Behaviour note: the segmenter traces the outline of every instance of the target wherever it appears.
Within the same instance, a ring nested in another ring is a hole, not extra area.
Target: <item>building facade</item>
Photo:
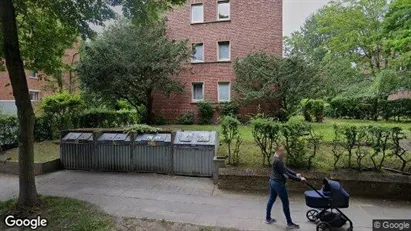
[[[193,57],[187,69],[177,77],[184,86],[184,92],[173,94],[168,97],[157,95],[154,98],[153,108],[156,115],[165,116],[171,121],[188,112],[193,112],[198,116],[198,102],[204,100],[213,103],[216,107],[218,116],[218,104],[231,101],[236,97],[233,88],[235,81],[234,63],[236,59],[257,52],[265,52],[282,56],[282,0],[261,0],[257,1],[241,0],[190,0],[183,6],[179,7],[168,13],[166,17],[167,25],[167,37],[174,40],[184,40],[188,39],[193,48]],[[253,113],[257,110],[258,105],[242,106],[240,111],[242,115]]]
[[[27,82],[32,103],[35,104],[39,101],[44,97],[51,94],[57,90],[56,84],[51,77],[44,75],[44,74],[26,70],[26,74]],[[0,73],[0,112],[13,115],[17,113],[17,109],[15,103],[12,87],[10,83],[8,72],[4,71]],[[78,46],[76,43],[73,48],[66,50],[63,58],[63,62],[70,65],[78,60]],[[63,74],[63,84],[65,89],[72,88],[74,92],[77,89],[77,85],[74,80],[70,80],[70,77],[68,71]]]

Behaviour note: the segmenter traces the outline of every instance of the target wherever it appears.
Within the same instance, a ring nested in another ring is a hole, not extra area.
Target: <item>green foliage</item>
[[[356,144],[356,150],[355,152],[357,165],[360,172],[363,168],[362,161],[365,157],[369,157],[371,155],[371,151],[372,150],[367,147],[372,143],[372,135],[369,131],[369,127],[360,127],[358,130]]]
[[[407,145],[408,144],[405,144],[406,135],[402,129],[398,127],[394,127],[391,131],[392,137],[392,154],[398,158],[401,162],[401,166],[400,171],[404,171],[409,161],[410,162],[411,162],[411,158],[407,155],[407,150],[403,147]]]
[[[152,133],[157,133],[162,130],[159,128],[154,127],[144,124],[136,124],[138,125],[134,125],[125,129],[125,132],[128,134],[132,132],[135,133],[139,134]]]
[[[388,12],[385,16],[383,24],[384,28],[384,35],[388,38],[386,42],[388,47],[389,47],[393,53],[394,51],[397,56],[394,62],[397,67],[403,67],[410,69],[411,57],[411,18],[408,16],[411,15],[411,2],[408,0],[395,0],[390,2],[390,8]]]
[[[284,140],[284,146],[288,153],[287,158],[287,164],[294,167],[301,168],[306,168],[310,169],[313,165],[313,160],[317,154],[320,146],[320,142],[322,137],[315,134],[311,126],[302,122],[298,122],[290,121],[282,125],[281,130],[282,135]]]
[[[18,136],[17,132],[18,128],[18,122],[16,117],[12,116],[0,115],[0,152],[2,149],[2,147],[6,149],[7,147],[7,149],[14,146],[18,143],[17,140]]]
[[[53,131],[49,120],[48,117],[44,116],[39,116],[35,118],[34,134],[35,140],[36,142],[40,142],[53,139]]]
[[[206,125],[212,124],[213,117],[214,113],[214,109],[211,103],[210,102],[202,101],[198,103],[199,113],[199,124]]]
[[[381,116],[383,119],[388,120],[393,118],[398,120],[402,117],[409,117],[411,114],[411,99],[386,100],[375,98],[349,98],[337,97],[332,99],[330,103],[330,111],[329,116],[337,118],[364,119],[370,119],[377,120]]]
[[[79,95],[73,95],[63,92],[65,93],[61,93],[45,97],[41,102],[41,106],[45,116],[49,121],[53,129],[56,133],[54,135],[55,137],[59,137],[59,131],[75,127],[76,122],[75,121],[86,105]]]
[[[111,99],[118,99],[127,100],[137,111],[141,105],[145,105],[147,111],[146,116],[147,122],[152,123],[153,118],[152,114],[153,92],[161,93],[168,95],[173,92],[183,91],[183,87],[176,77],[184,67],[181,64],[188,60],[190,56],[190,50],[188,49],[186,41],[171,41],[166,36],[166,26],[162,23],[152,23],[141,26],[136,26],[126,21],[117,21],[114,25],[110,27],[96,40],[88,44],[81,54],[81,59],[77,67],[77,72],[82,83],[83,90],[92,92],[97,96],[108,101]]]
[[[369,127],[369,132],[371,133],[372,143],[373,152],[371,156],[371,160],[373,164],[375,172],[376,171],[381,171],[383,166],[384,161],[387,155],[388,146],[388,142],[390,138],[391,134],[391,132],[389,128],[387,128],[379,126],[375,126],[373,127]],[[379,162],[378,160],[379,157]]]
[[[301,101],[301,105],[304,117],[306,121],[311,122],[313,117],[314,117],[316,122],[323,122],[323,120],[325,112],[325,101],[320,99],[316,100],[312,99],[305,99]]]
[[[279,145],[280,139],[280,125],[272,118],[266,118],[257,116],[251,119],[250,123],[252,127],[252,133],[254,140],[260,148],[263,159],[263,166],[271,164],[271,158],[275,152],[276,147]]]
[[[13,147],[17,147],[18,143],[18,122],[17,117],[13,116],[8,116],[0,115],[0,152],[2,149],[8,149]],[[53,137],[52,130],[50,122],[48,118],[43,116],[35,117],[34,136],[35,142],[39,142],[47,140],[51,140]]]
[[[85,128],[112,128],[128,126],[134,124],[139,123],[139,117],[138,113],[134,111],[124,110],[116,111],[104,109],[92,109],[84,112],[78,115],[78,127]]]
[[[159,114],[153,114],[152,116],[153,118],[151,119],[151,123],[155,125],[167,125],[169,122],[166,116]]]
[[[115,109],[118,110],[128,110],[130,111],[134,109],[132,105],[125,100],[118,100],[115,106]]]
[[[238,165],[240,161],[239,157],[240,147],[242,143],[241,136],[239,132],[239,127],[241,124],[239,120],[235,117],[231,116],[224,116],[221,122],[222,129],[223,143],[227,144],[228,152],[228,163],[236,166]]]
[[[179,117],[176,122],[178,123],[176,124],[186,125],[190,125],[194,124],[195,120],[194,116],[194,112],[188,112],[184,114]]]
[[[239,113],[239,105],[237,103],[233,102],[227,102],[225,103],[221,103],[220,106],[221,115],[224,116],[232,116],[237,117]]]
[[[301,99],[314,96],[320,90],[319,80],[316,74],[316,68],[298,57],[282,58],[264,53],[260,53],[250,55],[242,59],[238,59],[235,64],[236,80],[235,89],[245,101],[251,103],[256,101],[260,101],[267,106],[269,115],[278,117],[282,121],[286,120],[296,112]]]
[[[299,168],[304,167],[307,161],[305,154],[305,147],[306,143],[305,136],[308,135],[309,126],[303,123],[295,122],[288,122],[281,127],[281,131],[283,136],[285,140],[284,145],[287,152],[287,164],[291,166]]]

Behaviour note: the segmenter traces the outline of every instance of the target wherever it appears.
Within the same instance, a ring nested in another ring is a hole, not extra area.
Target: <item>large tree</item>
[[[394,63],[397,68],[411,70],[411,1],[407,0],[393,0],[390,5],[390,9],[386,16],[384,20],[384,32],[387,39],[387,45],[390,50],[395,58]]]
[[[303,98],[315,97],[321,88],[318,76],[314,67],[302,59],[295,57],[282,58],[264,53],[249,55],[242,59],[238,59],[235,64],[236,80],[235,89],[244,100],[248,102],[260,101],[271,109],[270,114],[278,117],[282,120],[286,120],[296,112],[298,105]]]
[[[189,59],[191,52],[186,41],[173,41],[168,39],[165,34],[166,28],[163,23],[153,23],[140,26],[136,26],[126,21],[121,20],[106,30],[101,37],[88,45],[82,54],[77,69],[84,90],[95,93],[101,97],[107,99],[113,98],[126,100],[138,110],[139,110],[143,104],[146,108],[146,121],[151,124],[153,117],[152,113],[153,93],[159,93],[170,94],[171,92],[182,91],[183,87],[176,77],[183,68],[183,63]]]
[[[34,133],[34,114],[30,99],[24,68],[44,71],[53,75],[63,64],[61,57],[64,51],[74,40],[79,34],[84,38],[91,38],[94,34],[89,24],[97,24],[102,25],[104,21],[114,17],[114,13],[109,5],[123,5],[123,12],[136,23],[149,21],[151,19],[156,19],[159,12],[170,8],[172,3],[181,3],[185,0],[75,0],[68,0],[64,1],[48,0],[39,1],[35,0],[0,0],[0,22],[1,26],[0,39],[0,65],[6,64],[16,104],[19,123],[19,176],[20,188],[18,200],[18,205],[25,207],[35,205],[37,201],[37,196],[34,173],[34,155],[33,151]]]

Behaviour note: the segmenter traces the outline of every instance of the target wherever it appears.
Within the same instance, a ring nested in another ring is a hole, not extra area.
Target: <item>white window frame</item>
[[[193,103],[197,103],[203,101],[204,101],[205,97],[205,83],[203,82],[192,82],[191,87],[191,94],[192,92],[191,96],[192,100]],[[196,84],[202,84],[202,91],[203,99],[194,99],[194,85]]]
[[[34,72],[30,72],[29,77],[29,78],[34,79],[38,79],[38,73],[33,71]],[[31,74],[35,73],[34,74],[34,75]]]
[[[222,81],[220,82],[218,82],[217,85],[218,99],[217,97],[218,101],[219,102],[230,102],[231,100],[231,82],[227,81],[228,82]],[[228,96],[228,100],[220,100],[220,84],[228,84],[229,88]]]
[[[202,60],[194,60],[192,57],[191,62],[192,63],[203,63],[205,60],[205,47],[204,43],[193,43],[192,46],[193,47],[197,45],[202,45],[203,49],[203,51]]]
[[[218,0],[217,3],[217,21],[227,21],[231,20],[231,4],[230,0]],[[229,17],[226,19],[220,19],[219,14],[219,4],[221,3],[228,3],[229,5]]]
[[[231,61],[231,41],[219,41],[217,43],[217,61]],[[228,48],[229,46],[228,51],[229,49],[228,59],[220,59],[220,55],[219,57],[220,51],[219,53],[220,49],[220,43],[226,43],[228,42]]]
[[[42,91],[38,90],[29,89],[29,96],[31,91],[32,92],[38,93],[38,99],[36,100],[29,99],[32,101],[39,101],[40,99],[40,92]]]
[[[204,4],[202,3],[197,3],[195,4],[191,4],[190,12],[191,22],[193,24],[200,23],[204,23]],[[201,6],[202,8],[202,21],[194,21],[193,12],[193,7],[197,7],[195,6]]]

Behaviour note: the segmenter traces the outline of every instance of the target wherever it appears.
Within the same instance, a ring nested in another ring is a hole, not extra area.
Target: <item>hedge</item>
[[[140,120],[137,112],[133,111],[126,110],[114,111],[102,109],[95,109],[84,112],[80,115],[78,117],[77,127],[86,128],[109,128],[122,127],[131,125],[139,123]]]
[[[402,117],[409,117],[411,114],[411,99],[407,99],[389,100],[374,98],[346,98],[338,97],[331,100],[330,105],[330,109],[327,116],[338,118],[361,119],[377,120],[380,117],[386,120],[392,119],[396,119],[398,120]]]
[[[0,115],[0,146],[1,146],[0,150],[5,150],[19,146],[18,145],[18,122],[17,117],[13,116],[6,116]],[[39,142],[52,139],[52,130],[49,121],[44,117],[40,116],[35,118],[34,137],[36,142]]]
[[[74,125],[69,128],[106,128],[123,127],[133,125],[139,123],[139,117],[137,112],[124,110],[120,111],[98,110],[91,110],[82,113],[68,123]],[[17,117],[0,115],[0,150],[4,150],[17,147],[18,143],[18,122]],[[54,126],[49,117],[50,115],[45,116],[37,116],[35,119],[34,136],[36,142],[41,142],[47,140],[51,140],[54,138],[59,138],[60,131]]]

